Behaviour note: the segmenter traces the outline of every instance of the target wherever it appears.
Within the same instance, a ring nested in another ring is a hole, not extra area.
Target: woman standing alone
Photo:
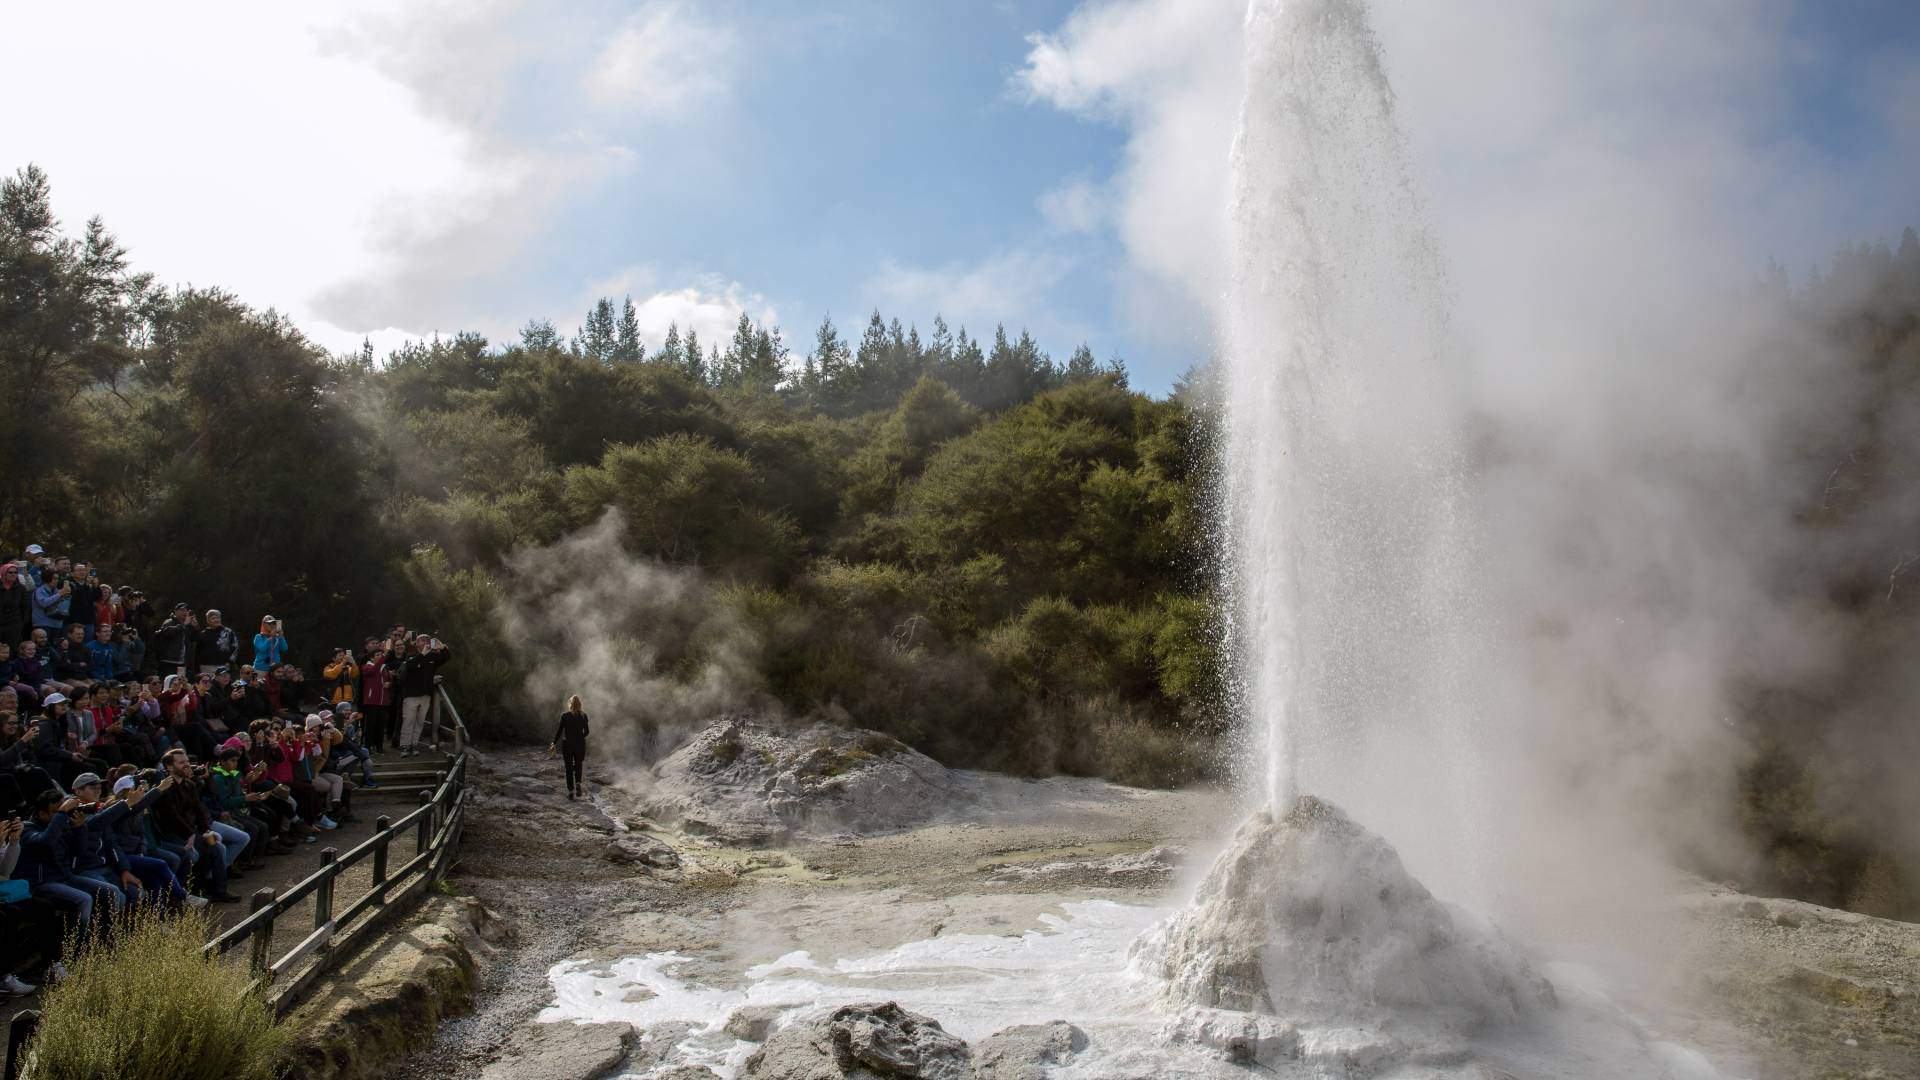
[[[582,772],[589,728],[589,718],[584,714],[580,697],[576,694],[568,699],[566,712],[561,716],[550,751],[557,747],[563,755],[569,800],[577,798],[583,786]]]

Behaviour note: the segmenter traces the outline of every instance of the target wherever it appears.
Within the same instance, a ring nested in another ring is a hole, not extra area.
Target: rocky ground
[[[559,785],[559,763],[532,749],[495,749],[482,757],[472,818],[451,885],[492,910],[511,932],[494,946],[470,1015],[443,1023],[431,1048],[397,1064],[390,1074],[407,1077],[580,1077],[629,1074],[682,1079],[711,1075],[662,1063],[678,1033],[613,1025],[539,1025],[534,1017],[556,999],[549,969],[569,959],[602,965],[619,958],[673,951],[690,958],[677,974],[708,987],[739,986],[745,969],[805,949],[817,957],[863,955],[909,942],[964,933],[1016,935],[1062,904],[1094,897],[1148,904],[1183,889],[1212,859],[1237,808],[1218,791],[1150,792],[1065,777],[1035,782],[971,773],[946,774],[963,789],[952,809],[913,829],[876,835],[820,831],[761,847],[738,845],[648,815],[662,806],[649,774],[589,763],[589,800],[569,803]],[[1661,919],[1678,927],[1670,964],[1634,1007],[1646,1017],[1645,1037],[1696,1046],[1730,1077],[1920,1077],[1920,926],[1704,888],[1666,904]],[[945,1075],[946,1064],[890,1073],[862,1060],[923,1046],[930,1062],[959,1060],[914,1017],[884,1022],[877,1000],[867,1013],[785,1027],[779,1055],[756,1076]],[[1004,1046],[992,1052],[1007,1071],[981,1071],[989,1040],[976,1040],[969,1052],[976,1075],[1045,1076],[1050,1065]],[[1035,1031],[1020,1036],[1040,1054],[1069,1054],[1075,1033]],[[770,1036],[763,1018],[735,1015],[743,1039]],[[821,1055],[857,1065],[864,1073],[823,1071]]]
[[[1671,1010],[1672,1026],[1683,1038],[1725,1060],[1750,1065],[1753,1075],[1832,1080],[1920,1077],[1920,924],[1882,919],[1791,900],[1758,898],[1711,886],[1680,900],[1692,936],[1660,997]]]
[[[729,846],[645,816],[654,794],[647,778],[589,761],[589,800],[570,803],[561,787],[559,763],[532,747],[487,750],[477,766],[471,816],[450,886],[475,897],[511,929],[487,963],[473,1013],[443,1024],[432,1047],[399,1064],[392,1076],[475,1077],[527,1042],[533,1017],[554,998],[547,970],[570,958],[607,958],[671,949],[701,957],[715,980],[800,947],[831,953],[968,929],[991,933],[1023,929],[1029,917],[1099,886],[1136,898],[1163,889],[1171,882],[1178,852],[1209,841],[1210,823],[1221,819],[1228,800],[1218,791],[1149,792],[1071,778],[1031,781],[965,773],[967,817],[882,836],[829,835],[772,848]],[[514,1075],[538,1075],[516,1057]],[[585,1035],[619,1043],[618,1031]]]

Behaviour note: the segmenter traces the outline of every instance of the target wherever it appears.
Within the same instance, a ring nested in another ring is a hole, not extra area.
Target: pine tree
[[[684,367],[689,377],[698,383],[706,383],[708,379],[708,367],[702,354],[696,331],[690,327],[686,337]]]
[[[815,345],[806,360],[813,371],[813,389],[808,392],[809,401],[814,407],[837,414],[843,411],[853,390],[849,351],[828,314],[817,329]]]
[[[560,350],[563,346],[561,337],[550,322],[546,320],[530,320],[520,331],[522,346],[529,351],[542,352]]]
[[[1072,353],[1065,370],[1065,379],[1070,382],[1091,378],[1099,374],[1101,369],[1089,346],[1083,342]]]
[[[684,356],[677,322],[671,322],[661,349],[654,356],[654,361],[664,365],[674,367],[684,367]]]
[[[978,341],[970,337],[963,326],[958,332],[953,356],[946,381],[970,403],[982,407],[985,401],[985,357]]]
[[[602,297],[589,312],[585,325],[575,339],[574,351],[582,356],[602,362],[609,362],[613,359],[618,340],[618,333],[613,305],[610,298]]]
[[[617,338],[612,354],[614,361],[628,363],[638,363],[644,359],[644,347],[640,340],[636,306],[628,295],[624,301],[623,308],[618,325]]]
[[[853,406],[856,412],[865,412],[884,407],[889,404],[889,339],[886,325],[877,309],[872,313],[855,355]]]
[[[1019,386],[1020,392],[1017,401],[1023,402],[1063,382],[1063,373],[1037,345],[1024,326],[1014,351],[1018,362]]]
[[[1009,343],[1002,325],[996,328],[994,345],[987,359],[981,406],[989,411],[999,411],[1024,402],[1061,381],[1062,374],[1039,348],[1024,327],[1017,343]]]
[[[733,336],[726,351],[721,357],[718,369],[710,374],[710,378],[717,386],[736,387],[744,384],[754,351],[754,328],[746,312],[742,311],[739,316]]]
[[[740,381],[742,385],[756,390],[771,392],[777,391],[785,374],[785,364],[788,352],[779,329],[756,325],[749,350],[741,368]]]
[[[954,349],[953,337],[947,323],[941,315],[936,314],[933,321],[933,329],[925,351],[925,363],[929,370],[938,377],[945,378],[947,369],[953,361]]]
[[[819,375],[819,370],[814,354],[810,352],[803,357],[801,373],[794,388],[798,402],[801,406],[810,410],[819,410],[822,406],[823,390]]]

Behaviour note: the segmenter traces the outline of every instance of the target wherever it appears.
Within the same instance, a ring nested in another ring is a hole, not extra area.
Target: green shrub
[[[140,1080],[165,1077],[171,1080],[265,1080],[275,1074],[275,1063],[285,1037],[262,998],[252,991],[249,971],[231,959],[209,960],[201,952],[209,933],[209,920],[192,915],[163,919],[147,908],[119,932],[113,945],[74,952],[71,976],[47,989],[39,1029],[27,1047],[27,1080]]]
[[[1188,730],[1161,727],[1137,717],[1121,716],[1097,721],[1091,725],[1093,772],[1117,783],[1141,787],[1172,788],[1210,778],[1218,773],[1217,743],[1214,738]]]
[[[526,735],[537,737],[541,732],[511,707],[522,684],[522,674],[503,640],[496,608],[503,590],[498,580],[483,567],[456,569],[441,549],[425,545],[415,548],[400,565],[400,575],[409,592],[406,618],[409,626],[421,626],[453,644],[459,651],[455,697],[470,730],[499,730],[501,726],[521,728]]]

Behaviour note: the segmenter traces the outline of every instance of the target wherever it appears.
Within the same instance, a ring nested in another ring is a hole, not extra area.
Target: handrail
[[[364,932],[384,933],[382,914],[407,907],[445,874],[464,824],[467,789],[467,729],[443,686],[435,686],[430,731],[436,746],[444,729],[451,738],[455,752],[438,787],[420,792],[421,805],[398,819],[378,818],[374,834],[342,855],[333,847],[322,849],[320,869],[281,892],[265,887],[253,893],[249,915],[212,939],[202,948],[205,956],[219,957],[246,944],[250,949],[249,965],[257,988],[264,991],[276,1015],[284,1015],[300,1003],[317,978],[346,955],[345,941]],[[274,958],[272,944],[276,921],[311,896],[314,900],[314,929],[280,957]],[[345,870],[371,857],[374,863],[372,888],[336,913],[334,883]],[[414,837],[415,855],[390,872],[388,851],[396,838]]]
[[[429,726],[432,746],[438,749],[442,728],[446,728],[454,744],[454,752],[456,756],[465,751],[469,733],[452,700],[442,684],[436,683],[432,704]],[[451,726],[443,725],[443,713],[452,717]]]

